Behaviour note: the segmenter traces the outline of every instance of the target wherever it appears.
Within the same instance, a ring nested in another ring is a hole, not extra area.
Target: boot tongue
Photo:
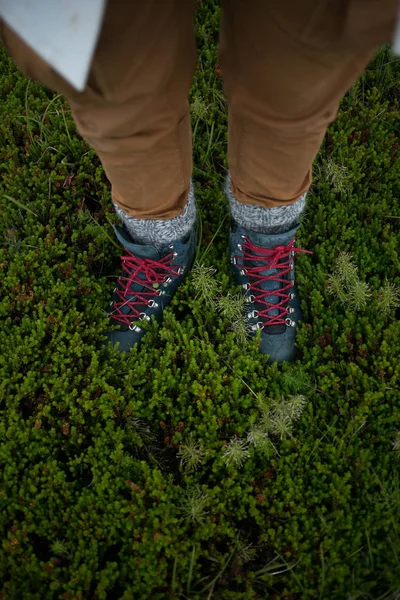
[[[286,232],[281,234],[264,234],[253,232],[250,235],[246,232],[252,243],[263,248],[272,249],[278,246],[287,246],[293,238],[300,225],[298,225]],[[273,291],[281,289],[285,284],[271,280],[268,280],[257,286],[268,291]],[[259,274],[268,277],[275,275],[280,279],[287,279],[289,282],[289,274],[282,275],[282,270],[274,268],[270,269],[265,269]],[[279,334],[284,333],[286,329],[286,325],[282,324],[268,325],[264,332],[271,334]],[[261,261],[246,261],[244,266],[254,267],[266,265],[265,255],[260,255]],[[282,297],[274,295],[272,296],[263,296],[262,299],[271,304],[277,304],[282,301]],[[277,316],[283,313],[281,309],[270,309],[267,314],[270,316]],[[257,302],[254,303],[255,310],[260,311],[265,310],[266,306]],[[279,260],[277,264],[282,264],[288,261],[289,254]],[[251,281],[256,281],[252,277]],[[255,256],[258,253],[254,252]]]
[[[278,245],[288,245],[295,235],[301,224],[298,224],[291,229],[283,233],[277,234],[264,234],[246,230],[244,231],[247,235],[255,245],[271,249]]]
[[[121,244],[136,256],[143,258],[148,258],[154,260],[160,260],[160,254],[157,249],[153,246],[146,244],[138,244],[134,243],[127,229],[118,225],[112,224],[117,238]]]

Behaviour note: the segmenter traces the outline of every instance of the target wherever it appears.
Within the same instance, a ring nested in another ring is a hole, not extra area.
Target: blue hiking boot
[[[113,224],[113,227],[117,238],[125,248],[125,252],[121,258],[124,274],[119,277],[107,312],[115,324],[120,324],[120,329],[112,331],[106,333],[107,339],[103,344],[107,347],[109,340],[113,345],[119,341],[118,351],[123,352],[129,351],[135,344],[140,342],[147,331],[139,325],[141,320],[150,320],[153,314],[158,322],[162,321],[163,309],[168,305],[175,291],[184,280],[193,263],[195,252],[197,235],[194,227],[184,240],[179,240],[167,245],[159,252],[154,246],[134,243],[125,227]]]
[[[300,224],[282,234],[260,234],[242,227],[234,221],[230,233],[230,253],[233,272],[235,280],[242,288],[249,301],[246,315],[251,335],[255,336],[258,329],[262,330],[259,349],[261,353],[269,355],[268,364],[294,361],[298,352],[295,347],[296,325],[303,317],[297,290],[295,286],[294,257],[295,252],[305,252],[312,255],[312,252],[294,247],[295,234]]]

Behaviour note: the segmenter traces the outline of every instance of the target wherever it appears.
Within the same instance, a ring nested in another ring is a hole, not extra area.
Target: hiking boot
[[[118,279],[107,311],[114,323],[120,325],[120,329],[112,331],[106,333],[107,339],[104,344],[106,346],[110,340],[114,344],[119,341],[118,351],[122,352],[129,351],[135,344],[140,342],[146,331],[140,324],[141,320],[150,321],[152,314],[160,322],[165,308],[169,303],[176,290],[184,280],[193,263],[196,245],[196,233],[194,227],[185,239],[166,244],[160,252],[152,245],[134,243],[127,229],[123,226],[113,224],[113,227],[117,238],[125,248],[125,252],[121,258],[124,273]]]
[[[295,347],[296,325],[304,317],[300,308],[300,301],[295,284],[294,259],[295,252],[305,252],[312,255],[312,252],[294,247],[295,234],[300,224],[281,234],[262,234],[243,228],[234,221],[230,233],[230,253],[233,272],[236,282],[242,286],[243,292],[249,300],[246,315],[251,335],[255,336],[258,329],[262,329],[259,349],[261,353],[269,355],[268,364],[294,361],[298,352]]]

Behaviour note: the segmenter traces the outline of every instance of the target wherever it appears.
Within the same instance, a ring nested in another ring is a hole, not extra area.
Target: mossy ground
[[[296,257],[296,276],[305,319],[298,330],[299,361],[269,368],[254,341],[246,340],[227,253],[229,218],[222,187],[226,169],[226,109],[217,60],[219,2],[203,1],[196,15],[199,59],[191,93],[196,189],[203,233],[196,268],[174,298],[160,327],[153,324],[141,348],[123,356],[115,351],[105,358],[96,350],[109,321],[104,312],[120,268],[120,250],[109,223],[118,222],[111,205],[110,188],[97,156],[77,134],[64,98],[23,77],[0,49],[0,459],[2,478],[0,497],[2,540],[0,555],[0,599],[150,599],[177,598],[386,600],[400,598],[400,394],[400,335],[399,312],[400,260],[399,61],[383,47],[344,99],[316,160],[307,214],[296,237],[297,245],[314,253]]]

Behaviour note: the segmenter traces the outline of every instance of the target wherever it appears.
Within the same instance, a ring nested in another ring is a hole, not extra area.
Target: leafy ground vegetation
[[[140,351],[104,356],[96,350],[109,321],[104,312],[120,268],[120,250],[110,224],[118,221],[111,206],[110,188],[96,155],[77,134],[65,99],[20,74],[4,51],[0,50],[0,449],[1,599],[160,599],[169,598],[386,600],[400,598],[400,365],[399,287],[400,283],[399,60],[383,47],[344,99],[317,159],[307,213],[297,237],[297,245],[314,253],[296,256],[296,274],[305,318],[298,331],[299,361],[270,368],[246,335],[238,292],[231,279],[227,250],[229,221],[227,203],[221,190],[226,170],[226,107],[217,59],[219,3],[208,0],[197,11],[198,64],[190,96],[194,138],[195,177],[202,235],[195,268],[168,308],[162,327],[152,324]]]

